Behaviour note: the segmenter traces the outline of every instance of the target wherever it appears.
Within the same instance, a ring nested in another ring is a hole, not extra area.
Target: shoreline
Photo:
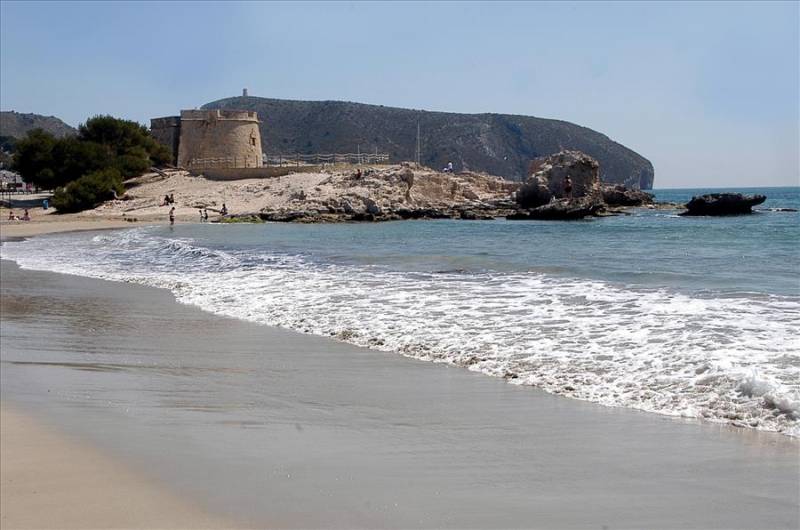
[[[470,372],[357,347],[327,339],[216,316],[176,302],[168,290],[21,269],[3,259],[4,278],[27,280],[4,285],[4,318],[3,401],[20,402],[31,414],[106,450],[126,464],[151,466],[171,491],[179,491],[226,518],[240,516],[260,527],[267,520],[284,527],[581,526],[596,524],[660,527],[735,526],[790,527],[797,525],[798,445],[785,436],[692,422],[572,400]],[[65,345],[65,353],[43,351],[37,335],[39,317],[99,352],[91,355]],[[81,322],[96,312],[104,325],[121,332],[113,337],[86,335],[71,322],[79,316],[36,301],[43,295],[85,309]],[[113,316],[122,308],[132,313],[125,326],[141,317],[157,318],[144,345]],[[165,373],[143,370],[147,363],[160,363],[163,356],[183,370],[178,380],[169,367]],[[707,502],[726,507],[727,514],[704,514]],[[594,514],[572,512],[575,505],[593,506]],[[93,389],[90,401],[73,391],[77,388]],[[120,394],[119,383],[124,387],[151,389]],[[178,394],[173,386],[184,379],[189,386]],[[151,391],[165,397],[150,404]]]
[[[19,430],[4,420],[4,431],[30,444],[44,431],[62,436],[48,453],[68,456],[76,439],[83,454],[104,458],[121,469],[153,469],[155,482],[134,474],[130,482],[144,504],[158,491],[151,523],[126,522],[120,526],[230,526],[230,521],[248,521],[249,526],[308,527],[568,527],[594,525],[654,527],[794,527],[800,521],[796,499],[800,492],[800,448],[791,437],[592,404],[546,393],[460,369],[366,349],[330,339],[221,317],[177,302],[169,290],[17,268],[16,264],[2,259],[4,298],[3,415],[10,409],[40,430]],[[109,338],[77,333],[84,348],[117,348],[117,354],[106,359],[65,346],[65,353],[48,354],[35,322],[39,317],[71,334],[78,316],[53,309],[62,301],[106,315],[131,310],[132,318],[151,313],[162,323],[149,339],[154,354],[135,360],[141,345],[135,334]],[[171,359],[186,370],[190,387],[214,387],[239,372],[256,374],[213,396],[188,398],[171,387],[172,374],[156,384],[149,373],[126,376],[174,349],[189,351]],[[7,522],[4,508],[3,526],[24,526],[36,513],[37,496],[8,488],[8,467],[3,466],[4,495],[20,493],[16,525]],[[247,389],[263,386],[271,390],[260,399],[271,406],[242,409],[240,404],[253,399]],[[140,402],[155,389],[160,394],[182,405]],[[145,390],[120,394],[115,387],[129,378]],[[83,466],[78,477],[91,482],[103,477]],[[707,503],[724,507],[730,514],[705,515]],[[53,464],[41,459],[31,468],[48,475]],[[94,520],[81,513],[74,526],[92,526]],[[42,233],[73,230],[75,224],[59,224]],[[570,513],[575,505],[592,506],[593,514]],[[74,391],[79,388],[95,389],[89,401]],[[112,497],[129,486],[114,486],[104,492]],[[34,303],[44,293],[52,299],[46,307]],[[101,229],[92,222],[77,224],[83,230]],[[240,360],[219,362],[222,351]],[[67,506],[57,495],[49,497],[54,506]],[[99,503],[96,513],[104,514],[110,503]],[[20,451],[6,444],[4,457]],[[129,228],[128,223],[103,228]],[[263,494],[277,499],[265,504]],[[228,443],[222,455],[215,448]]]

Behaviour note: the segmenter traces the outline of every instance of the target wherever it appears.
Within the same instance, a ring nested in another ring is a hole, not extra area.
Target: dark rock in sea
[[[591,200],[565,200],[555,200],[545,205],[526,210],[520,210],[513,214],[508,215],[506,218],[510,220],[576,220],[591,216],[598,214],[603,207],[602,203],[595,202]]]
[[[603,200],[608,206],[640,206],[653,203],[654,195],[637,189],[627,189],[625,186],[617,185],[615,186],[604,186],[601,188]]]
[[[679,214],[689,216],[715,216],[748,214],[752,213],[752,206],[763,203],[767,198],[763,195],[745,195],[738,193],[715,193],[692,198],[686,205],[687,211]]]

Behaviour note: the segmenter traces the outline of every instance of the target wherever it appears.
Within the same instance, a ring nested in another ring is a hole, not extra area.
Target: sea
[[[0,254],[26,268],[162,287],[171,290],[178,301],[213,313],[317,335],[431,362],[444,363],[555,394],[605,405],[800,436],[800,213],[781,209],[800,209],[800,187],[725,190],[764,194],[769,198],[753,215],[728,217],[681,217],[676,210],[633,209],[629,215],[573,221],[474,221],[452,220],[327,224],[184,224],[53,235],[3,243]],[[721,190],[699,189],[655,189],[657,201],[685,202],[693,196]]]

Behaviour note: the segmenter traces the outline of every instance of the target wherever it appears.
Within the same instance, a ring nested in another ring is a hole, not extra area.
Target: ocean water
[[[447,363],[562,395],[602,404],[800,435],[800,213],[773,210],[800,207],[800,188],[743,189],[769,197],[757,215],[721,218],[679,217],[675,211],[636,209],[632,215],[572,222],[501,221],[414,221],[371,224],[298,225],[288,224],[234,225],[201,224],[136,228],[98,233],[59,234],[3,244],[0,254],[30,268],[171,288],[178,300],[218,314],[325,336],[429,361]],[[657,200],[678,202],[711,190],[657,190]]]

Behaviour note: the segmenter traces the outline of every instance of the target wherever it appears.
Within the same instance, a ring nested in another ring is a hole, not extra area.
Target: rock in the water
[[[593,202],[602,202],[602,195],[600,188],[600,172],[599,163],[593,158],[579,151],[562,151],[553,155],[536,159],[531,164],[529,177],[516,193],[516,201],[522,208],[535,208],[539,206],[546,205],[554,198],[566,198],[564,187],[565,180],[568,175],[572,182],[571,198],[579,198],[588,197]]]
[[[570,200],[564,199],[551,201],[550,203],[527,210],[521,210],[506,217],[510,220],[576,220],[595,215],[602,209],[603,205],[589,198],[585,198],[581,200]]]
[[[763,203],[767,197],[763,195],[744,195],[740,193],[717,193],[693,197],[691,201],[686,204],[687,211],[680,214],[689,216],[698,215],[714,216],[747,214],[752,213],[752,206]]]
[[[640,190],[634,189],[629,190],[625,186],[617,185],[615,186],[603,186],[601,189],[604,202],[610,206],[640,206],[653,203],[654,195]]]

